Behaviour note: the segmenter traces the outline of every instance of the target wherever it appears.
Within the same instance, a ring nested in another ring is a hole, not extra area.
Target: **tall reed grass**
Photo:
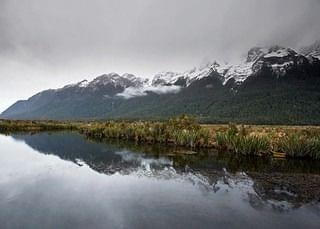
[[[320,159],[320,137],[313,137],[309,138],[303,135],[291,135],[289,136],[284,138],[280,140],[277,146],[278,151],[281,152],[286,153],[289,157],[298,158],[303,158]]]
[[[103,123],[96,123],[81,129],[81,132],[85,134],[89,137],[100,138],[112,138],[132,140],[137,142],[170,144],[182,146],[195,147],[208,147],[209,145],[210,134],[208,130],[201,127],[199,123],[191,116],[184,115],[179,117],[171,119],[166,122],[149,121],[127,122],[122,122],[110,121]]]
[[[141,143],[148,144],[160,143],[162,144],[189,147],[194,148],[198,147],[209,148],[213,147],[230,152],[243,155],[264,156],[270,155],[273,153],[284,153],[287,157],[298,158],[307,158],[320,160],[320,130],[315,127],[287,127],[287,131],[282,127],[276,127],[238,126],[231,124],[214,129],[207,126],[201,126],[194,117],[184,115],[171,119],[162,122],[158,121],[138,121],[132,122],[122,121],[88,122],[70,122],[48,121],[22,121],[0,120],[0,132],[5,133],[24,131],[32,132],[37,131],[66,130],[76,130],[90,138],[103,139],[119,139],[130,140]]]
[[[228,150],[233,152],[237,154],[248,155],[252,155],[259,156],[266,155],[270,153],[270,144],[267,138],[247,135],[244,127],[241,127],[240,130],[234,125],[230,123],[229,128],[226,132],[220,132],[216,133],[216,140],[217,144],[220,148]]]

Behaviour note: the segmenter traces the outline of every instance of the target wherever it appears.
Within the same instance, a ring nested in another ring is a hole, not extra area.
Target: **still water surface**
[[[72,133],[42,133],[31,135],[0,136],[0,228],[178,228],[320,228],[320,163],[302,161],[254,160],[246,158],[236,158],[211,152],[193,152],[154,146],[143,147],[127,143],[111,142],[99,143],[86,140],[80,135]]]

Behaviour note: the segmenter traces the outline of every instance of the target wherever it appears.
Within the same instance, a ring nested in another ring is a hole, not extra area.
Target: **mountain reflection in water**
[[[255,226],[264,227],[279,226],[283,228],[298,227],[316,227],[320,222],[320,162],[237,157],[223,153],[214,152],[205,150],[194,152],[182,149],[165,147],[158,145],[151,145],[143,146],[128,142],[111,141],[102,143],[86,140],[80,135],[73,133],[63,132],[59,133],[42,133],[30,135],[14,135],[10,137],[0,136],[0,143],[8,143],[8,147],[15,144],[26,144],[31,147],[34,153],[41,154],[47,157],[58,156],[61,162],[49,163],[47,167],[39,172],[38,176],[45,176],[43,185],[53,177],[49,174],[62,172],[60,163],[70,161],[78,168],[84,168],[77,175],[77,170],[71,172],[73,177],[83,182],[92,179],[92,173],[97,173],[101,179],[107,176],[113,180],[109,185],[110,190],[98,190],[103,189],[102,181],[95,183],[96,187],[92,187],[92,194],[98,198],[105,195],[104,201],[110,201],[108,206],[118,206],[125,218],[118,216],[110,216],[109,227],[127,228],[129,221],[131,227],[138,228],[152,225],[152,221],[157,222],[153,227],[158,228],[165,228],[169,225],[175,227],[200,228],[212,228],[212,222],[217,226],[244,228]],[[15,179],[22,183],[27,182],[19,192],[24,192],[37,182],[37,177],[29,177],[29,181],[20,181],[27,174],[16,172],[12,167],[14,155],[3,156],[7,152],[5,148],[1,146],[0,151],[0,163],[5,164],[0,170],[0,205],[2,210],[6,206],[6,211],[0,213],[0,219],[3,224],[9,216],[14,215],[13,210],[21,213],[23,205],[19,196],[12,188],[18,192],[17,183],[12,184],[11,179]],[[84,224],[75,225],[76,220],[72,214],[68,220],[59,218],[63,223],[50,222],[49,226],[67,228],[69,221],[73,226],[86,228]],[[84,201],[71,197],[73,192],[78,193],[81,188],[91,190],[79,183],[79,187],[72,190],[64,190],[66,197],[68,194],[73,201]],[[98,219],[93,223],[89,216],[87,224],[99,227],[105,224],[103,217]],[[9,228],[19,227],[20,223],[25,221],[16,216],[16,224],[10,221],[5,224]],[[63,184],[56,192],[62,192],[61,188],[69,187],[69,184]],[[125,212],[132,211],[131,200],[133,204],[135,214]],[[44,185],[39,190],[50,192]],[[41,197],[44,193],[31,189]],[[259,220],[269,220],[271,221],[259,224]],[[57,211],[60,206],[54,206],[52,211]],[[41,205],[31,204],[41,210]],[[96,213],[96,217],[100,217],[102,213]],[[53,213],[47,209],[49,216]],[[111,210],[105,206],[103,210]],[[121,222],[113,221],[121,218]],[[62,197],[51,194],[56,198]],[[113,203],[116,198],[119,202]],[[34,221],[30,227],[35,226]],[[26,225],[31,225],[28,220]],[[12,203],[18,205],[12,207]],[[45,158],[52,161],[52,158]],[[87,207],[83,202],[83,207]],[[307,218],[308,222],[303,221]]]

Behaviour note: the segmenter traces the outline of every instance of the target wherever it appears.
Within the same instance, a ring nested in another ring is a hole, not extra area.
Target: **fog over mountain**
[[[40,91],[49,88],[56,88],[85,79],[91,80],[97,76],[105,73],[116,72],[120,74],[130,73],[139,77],[152,78],[158,73],[164,71],[182,72],[212,60],[233,62],[243,56],[247,55],[247,50],[254,46],[264,46],[279,45],[296,49],[309,45],[320,38],[320,0],[226,0],[222,1],[212,0],[110,0],[65,0],[0,0],[0,112],[19,99],[25,99]]]

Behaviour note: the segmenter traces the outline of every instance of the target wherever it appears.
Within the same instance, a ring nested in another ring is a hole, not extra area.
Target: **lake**
[[[128,142],[111,141],[105,142],[95,142],[75,133],[65,132],[52,133],[20,134],[8,136],[0,135],[0,228],[154,228],[320,228],[320,162],[292,160],[282,160],[238,157],[209,150],[195,151],[153,145],[143,146]]]

